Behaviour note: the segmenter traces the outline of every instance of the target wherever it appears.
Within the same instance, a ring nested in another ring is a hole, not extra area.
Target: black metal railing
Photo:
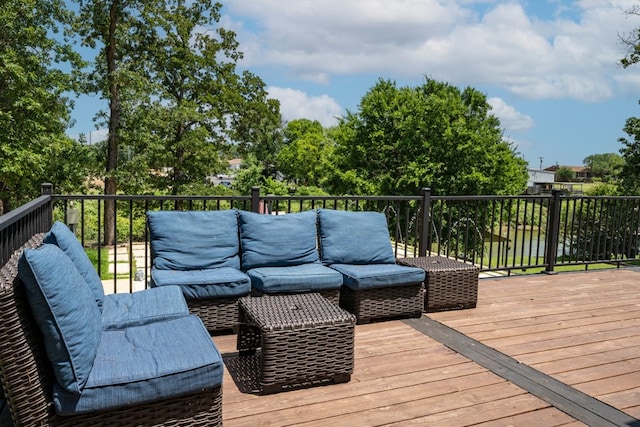
[[[52,196],[53,188],[51,184],[43,184],[40,197],[4,215],[0,216],[0,265],[5,264],[16,250],[30,239],[34,234],[45,232],[50,229],[52,222]]]
[[[638,260],[640,245],[640,197],[598,197],[572,196],[556,191],[549,195],[521,196],[433,196],[428,188],[415,196],[287,196],[261,195],[257,186],[248,196],[158,196],[52,195],[50,186],[43,186],[43,196],[0,218],[1,253],[3,261],[32,234],[47,230],[53,220],[64,221],[76,233],[83,245],[97,249],[98,264],[102,262],[103,249],[115,249],[125,245],[130,258],[135,244],[144,246],[144,265],[136,266],[146,274],[150,271],[148,241],[145,213],[150,210],[217,210],[234,208],[277,215],[320,208],[331,209],[376,211],[386,214],[391,239],[398,258],[436,254],[451,257],[480,266],[481,271],[498,271],[510,274],[523,270],[553,272],[559,267],[580,265],[586,268],[597,263],[619,265]],[[116,221],[109,225],[114,241],[105,243],[104,213],[107,203],[114,203]],[[114,262],[113,281],[128,278],[131,291],[136,270],[117,271],[118,265]]]

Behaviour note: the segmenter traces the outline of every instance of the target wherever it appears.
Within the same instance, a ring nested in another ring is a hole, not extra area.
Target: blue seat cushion
[[[25,249],[19,258],[18,267],[19,276],[24,284],[27,296],[35,321],[42,333],[46,352],[52,364],[55,377],[60,386],[70,394],[79,394],[87,381],[92,368],[101,337],[102,326],[101,315],[91,290],[71,259],[57,246],[50,244],[43,244],[39,249]]]
[[[185,317],[117,330],[103,331],[95,362],[81,395],[72,394],[61,388],[54,385],[53,398],[56,412],[61,415],[68,415],[114,408],[162,399],[218,387],[222,384],[223,370],[222,358],[198,316],[190,315]]]
[[[153,267],[151,271],[151,286],[157,287],[161,287],[169,285],[175,285],[179,286],[183,293],[185,298],[189,300],[195,299],[244,296],[249,294],[251,290],[251,282],[249,276],[245,273],[237,269],[225,267],[199,270],[190,270],[186,271],[174,270],[164,270]]]
[[[317,215],[315,211],[309,211],[279,215],[267,215],[244,211],[239,211],[239,221],[242,257],[242,268],[245,272],[250,269],[261,267],[280,267],[317,262],[319,258],[317,247]]]
[[[342,264],[334,264],[329,266],[343,275],[343,284],[353,290],[359,290],[386,287],[398,286],[423,283],[425,276],[425,271],[421,268],[397,265],[395,264],[374,264],[364,265]]]
[[[161,269],[183,270],[206,269],[222,267],[240,268],[239,252],[238,219],[236,209],[217,211],[147,211],[147,222],[150,233],[150,242],[154,267]]]
[[[318,209],[318,215],[321,253],[322,261],[325,265],[338,264],[390,264],[395,263],[395,258],[389,235],[386,217],[382,213],[368,211],[362,212],[355,212],[324,209]]]
[[[252,287],[263,293],[289,293],[339,289],[343,281],[342,275],[338,272],[319,263],[313,263],[294,266],[280,267],[263,267],[252,269],[247,272],[251,279]]]
[[[56,245],[71,259],[84,278],[94,295],[98,307],[102,310],[103,301],[105,296],[102,282],[95,268],[88,257],[82,245],[75,235],[66,225],[58,221],[54,223],[49,232],[44,237],[43,242]]]
[[[140,325],[152,322],[172,319],[189,315],[189,310],[181,289],[177,286],[164,286],[131,293],[118,293],[105,296],[102,315],[102,329],[114,329]]]

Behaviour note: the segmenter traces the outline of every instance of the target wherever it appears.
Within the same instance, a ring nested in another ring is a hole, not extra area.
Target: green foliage
[[[70,145],[63,133],[69,121],[70,100],[64,94],[74,88],[72,70],[81,64],[79,55],[73,51],[68,43],[57,41],[52,35],[65,30],[70,17],[61,0],[6,0],[0,9],[0,214],[11,209],[12,205],[17,205],[38,195],[40,185],[48,168],[53,167],[50,157],[58,155]],[[72,71],[65,72],[62,68]]]
[[[126,2],[93,0],[81,2],[81,15],[78,28],[88,46],[102,46],[88,88],[110,100],[110,136],[106,159],[108,166],[112,153],[111,138],[118,138],[116,148],[127,155],[118,155],[117,170],[107,175],[117,179],[121,189],[128,193],[153,192],[157,190],[171,194],[185,194],[195,183],[204,182],[208,176],[225,170],[231,142],[237,142],[245,154],[255,148],[264,167],[274,166],[269,157],[275,156],[280,122],[278,101],[268,99],[264,83],[258,77],[247,71],[236,73],[236,64],[242,58],[234,33],[218,26],[222,4],[209,0],[195,2],[184,0],[135,0]],[[106,25],[110,22],[116,26],[115,32]],[[115,57],[116,65],[108,62]],[[114,123],[115,113],[120,121]]]
[[[640,61],[640,28],[636,28],[628,34],[624,34],[620,36],[621,43],[626,46],[626,50],[625,57],[620,60],[620,64],[625,68],[637,63]],[[634,4],[624,11],[625,14],[629,16],[640,16],[640,6]]]
[[[599,183],[601,184],[594,185],[586,189],[585,190],[585,194],[589,196],[614,196],[618,194],[617,186],[612,184],[606,183]]]
[[[589,167],[593,176],[602,179],[603,182],[608,182],[616,178],[624,164],[623,158],[619,155],[615,153],[605,153],[603,154],[594,154],[586,157],[583,161],[585,165]]]
[[[87,255],[94,267],[99,272],[99,276],[103,279],[106,279],[109,275],[109,261],[108,257],[109,251],[107,248],[101,248],[98,257],[98,249],[90,248],[86,248],[85,251]],[[100,263],[99,268],[97,267]]]
[[[570,182],[574,180],[575,178],[575,172],[571,169],[570,168],[565,166],[561,166],[556,170],[555,175],[555,181],[560,182]]]
[[[273,195],[287,195],[289,192],[289,188],[285,182],[279,181],[271,177],[267,177],[264,181],[264,183],[261,187],[261,192],[265,192],[262,194]]]
[[[328,180],[332,169],[331,164],[333,157],[334,145],[319,122],[303,119],[290,122],[284,130],[285,144],[280,150],[277,156],[278,169],[285,177],[298,185],[309,186],[319,186]]]
[[[622,194],[633,195],[640,195],[640,174],[637,172],[640,171],[640,118],[632,117],[627,119],[623,130],[628,134],[630,138],[619,138],[619,141],[623,146],[620,151],[624,160],[624,164],[621,169],[619,175],[620,180],[619,185],[619,189]]]
[[[640,219],[635,202],[621,199],[602,198],[604,199],[590,199],[569,201],[561,213],[561,223],[565,222],[567,216],[573,218],[571,227],[560,229],[560,237],[571,243],[572,253],[565,255],[571,258],[588,261],[622,258],[634,258],[638,250],[638,240],[637,231],[640,224]]]
[[[232,188],[240,194],[250,194],[252,186],[261,186],[264,180],[263,173],[263,166],[254,155],[249,154],[243,161],[241,168],[237,173],[234,180]]]
[[[462,194],[519,194],[525,188],[527,178],[526,163],[517,156],[510,144],[503,140],[499,120],[491,114],[485,95],[471,88],[460,90],[456,87],[427,78],[422,86],[398,88],[394,82],[381,80],[361,99],[358,113],[349,112],[341,120],[334,135],[337,145],[336,149],[337,173],[332,189],[340,193],[403,194],[417,194],[422,187],[428,186],[437,194],[457,195]]]

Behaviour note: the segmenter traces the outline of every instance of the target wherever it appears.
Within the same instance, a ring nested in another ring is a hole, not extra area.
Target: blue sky
[[[627,118],[640,115],[640,65],[623,70],[618,64],[625,51],[618,37],[640,26],[640,16],[628,16],[622,12],[638,4],[637,0],[336,0],[223,0],[222,27],[235,31],[244,57],[240,65],[262,78],[272,97],[280,100],[284,119],[310,118],[330,127],[346,110],[357,111],[360,100],[379,78],[391,79],[401,86],[417,86],[423,84],[425,76],[461,87],[471,86],[485,93],[503,127],[505,136],[533,168],[552,165],[580,165],[589,154],[618,152],[621,146],[617,139],[626,135],[622,129]],[[104,131],[96,131],[91,119],[103,104],[97,99],[84,97],[77,100],[74,115],[77,123],[68,134],[90,133],[97,140]]]

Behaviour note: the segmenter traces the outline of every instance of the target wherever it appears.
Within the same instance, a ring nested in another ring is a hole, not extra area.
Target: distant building
[[[552,189],[555,178],[555,173],[550,171],[544,170],[539,170],[529,169],[528,172],[529,177],[527,184],[527,194],[539,194],[550,191]]]
[[[580,181],[591,181],[592,177],[591,169],[586,166],[567,166],[556,165],[543,169],[546,171],[555,172],[562,167],[568,168],[574,172],[575,176],[575,180]]]
[[[228,161],[229,164],[228,169],[234,171],[240,170],[243,160],[240,158],[235,158]]]
[[[236,172],[240,170],[242,163],[242,159],[238,158],[235,158],[228,161],[228,165],[227,169],[228,173],[224,174],[218,174],[214,176],[209,176],[207,179],[212,183],[216,185],[222,185],[228,188],[232,186],[235,175]]]

